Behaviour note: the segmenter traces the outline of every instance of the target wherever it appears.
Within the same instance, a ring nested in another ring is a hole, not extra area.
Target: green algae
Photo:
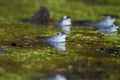
[[[75,20],[91,20],[96,21],[104,17],[103,13],[104,14],[109,14],[116,15],[120,17],[119,9],[119,5],[89,5],[86,3],[81,1],[67,0],[59,0],[61,1],[53,0],[50,1],[46,0],[36,0],[38,1],[30,0],[23,0],[19,1],[17,0],[5,1],[1,0],[0,3],[0,48],[7,51],[6,52],[5,54],[0,54],[0,80],[32,80],[37,77],[50,76],[50,75],[61,74],[65,74],[68,78],[69,76],[69,80],[85,80],[89,78],[89,79],[94,80],[119,80],[120,64],[119,54],[105,54],[96,49],[98,49],[102,47],[107,47],[107,48],[115,46],[118,47],[120,46],[120,30],[119,28],[118,35],[114,35],[110,36],[95,30],[90,27],[77,27],[79,26],[72,27],[70,34],[67,37],[66,47],[66,51],[59,51],[48,45],[43,43],[35,44],[24,44],[22,48],[18,46],[14,47],[10,45],[11,42],[15,42],[19,44],[21,38],[27,38],[35,40],[36,36],[51,36],[61,31],[61,30],[54,25],[37,25],[29,23],[24,23],[21,21],[23,18],[30,17],[38,10],[40,6],[44,6],[49,8],[51,14],[51,18],[54,20],[58,20],[61,16],[68,15],[69,15]],[[120,20],[118,17],[117,19],[117,23],[120,24]]]

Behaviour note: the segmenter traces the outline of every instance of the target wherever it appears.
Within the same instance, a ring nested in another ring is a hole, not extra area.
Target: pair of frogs
[[[117,32],[117,29],[120,27],[114,24],[115,20],[117,19],[113,18],[111,16],[108,16],[101,20],[97,22],[90,22],[90,21],[85,21],[86,24],[88,24],[88,26],[93,26],[96,29],[100,30],[101,32],[105,32],[106,33],[106,32]],[[82,22],[79,22],[80,21],[76,22],[76,21],[74,21],[72,22],[71,18],[68,16],[68,17],[66,16],[63,17],[63,18],[61,18],[61,20],[59,20],[56,24],[56,25],[60,26],[59,25],[77,25],[78,24],[79,27],[79,24],[82,24],[83,23],[84,24],[83,20]],[[78,23],[76,24],[76,23]]]

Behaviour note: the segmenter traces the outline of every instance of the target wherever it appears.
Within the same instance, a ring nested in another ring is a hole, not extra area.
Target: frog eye
[[[60,31],[57,35],[61,35]]]

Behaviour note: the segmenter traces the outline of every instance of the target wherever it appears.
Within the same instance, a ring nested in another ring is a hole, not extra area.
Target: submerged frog
[[[107,17],[95,23],[93,23],[90,25],[97,29],[101,28],[102,27],[108,27],[113,25],[116,19],[111,17],[112,16],[107,16]]]

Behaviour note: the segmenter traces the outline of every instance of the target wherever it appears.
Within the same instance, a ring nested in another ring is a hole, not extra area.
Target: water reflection
[[[114,25],[110,26],[103,28],[98,29],[102,32],[106,33],[110,33],[117,32],[119,27],[120,26]]]
[[[66,51],[66,45],[65,47],[66,43],[67,42],[47,42],[48,44],[52,46],[56,49],[60,51]]]
[[[69,25],[61,25],[57,27],[61,28],[61,30],[67,34],[69,34],[71,30],[71,26]]]
[[[57,76],[50,77],[40,78],[34,80],[67,80],[66,77],[65,77],[62,75],[55,75]]]

